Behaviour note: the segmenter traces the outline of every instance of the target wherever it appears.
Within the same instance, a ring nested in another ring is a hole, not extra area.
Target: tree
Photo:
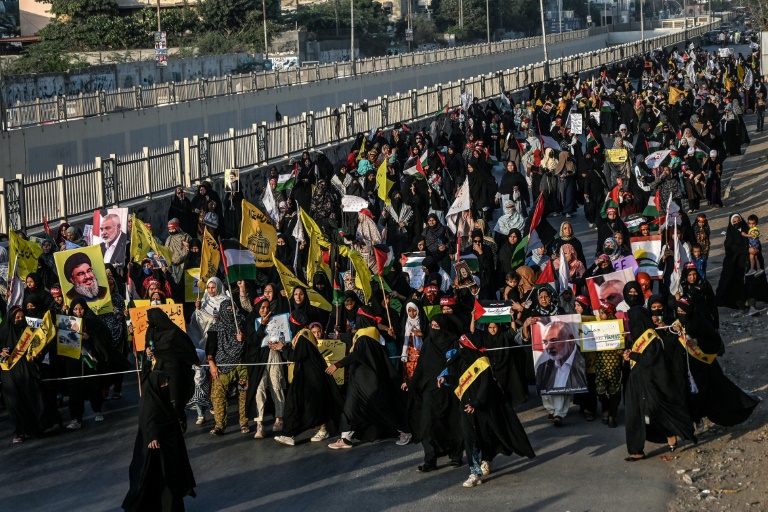
[[[116,0],[35,0],[41,3],[46,3],[51,5],[50,12],[58,18],[63,18],[76,20],[82,18],[100,14],[110,15],[114,16],[118,15],[118,5]]]
[[[43,73],[48,72],[61,72],[81,67],[85,67],[89,64],[70,55],[66,54],[61,44],[57,42],[40,42],[27,47],[21,57],[13,61],[8,70],[9,74]]]
[[[253,11],[257,10],[261,11],[261,3],[254,0],[204,0],[197,4],[197,11],[201,18],[205,28],[223,33],[229,35],[240,30],[246,22],[248,14]]]

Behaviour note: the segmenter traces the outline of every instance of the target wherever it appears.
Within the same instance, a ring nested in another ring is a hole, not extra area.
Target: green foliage
[[[197,11],[202,20],[203,26],[207,29],[223,33],[228,35],[238,31],[242,28],[246,22],[248,14],[253,11],[257,10],[261,11],[261,3],[256,0],[204,0],[197,4]]]
[[[110,15],[114,16],[118,14],[118,5],[116,0],[35,0],[41,3],[46,3],[51,5],[50,12],[58,17],[65,17],[69,19],[74,19],[87,17],[100,14]]]
[[[81,67],[88,66],[87,62],[82,61],[71,55],[65,54],[62,46],[56,42],[41,42],[34,45],[30,45],[24,52],[21,57],[13,61],[9,67],[8,74],[40,73],[49,72],[60,72]]]
[[[51,23],[41,30],[39,34],[42,41],[55,42],[68,51],[82,51],[115,50],[143,47],[149,47],[152,40],[146,26],[136,16],[120,17],[103,14],[99,14],[77,21],[63,22],[55,18]]]

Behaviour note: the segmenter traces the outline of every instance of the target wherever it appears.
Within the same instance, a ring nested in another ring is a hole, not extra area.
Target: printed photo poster
[[[237,192],[238,191],[239,175],[239,169],[225,169],[224,180],[224,184],[225,190]]]
[[[75,359],[80,359],[81,355],[81,343],[82,319],[76,317],[63,315],[57,315],[57,355],[68,357]]]
[[[587,279],[587,286],[591,303],[597,316],[599,305],[601,300],[605,301],[611,304],[615,307],[623,301],[623,291],[625,284],[634,280],[634,273],[632,269],[625,269],[607,274],[593,277]]]
[[[289,320],[289,316],[288,312],[283,314],[275,315],[270,317],[265,329],[266,333],[262,341],[262,347],[266,347],[271,343],[291,343],[293,338]],[[256,331],[261,327],[261,318],[256,318],[255,325]]]
[[[579,349],[579,331],[581,320],[581,316],[577,314],[539,317],[537,322],[531,326],[532,346],[537,392],[541,395],[582,393],[587,391],[586,362]]]
[[[34,329],[38,329],[42,324],[43,322],[42,318],[26,317],[25,318],[26,322],[28,326]]]
[[[326,361],[329,366],[345,357],[347,345],[343,341],[334,339],[319,339],[318,342],[318,349]],[[339,368],[332,374],[338,386],[343,385],[345,380],[343,368]]]
[[[183,304],[164,304],[160,305],[145,307],[136,307],[128,310],[131,322],[133,326],[134,345],[137,352],[145,350],[146,344],[146,334],[148,326],[147,310],[154,308],[158,308],[163,310],[168,316],[173,323],[186,332],[186,326],[183,309]]]
[[[128,231],[128,208],[110,208],[112,209],[96,210],[94,213],[91,245],[96,245],[100,246],[104,258],[104,262],[119,265],[125,263],[126,249],[128,239],[127,235]]]
[[[623,334],[624,328],[622,319],[604,321],[586,322],[581,323],[581,352],[588,352],[620,349],[624,348],[624,338]]]
[[[98,315],[113,312],[113,306],[103,257],[100,246],[94,245],[55,253],[54,258],[60,283],[62,287],[65,303],[69,307],[72,301],[81,297],[85,300],[91,310]]]
[[[200,268],[185,269],[185,302],[195,302],[198,298],[202,296],[205,290],[199,286],[199,282]]]
[[[658,262],[661,254],[662,244],[661,235],[655,235],[644,237],[632,237],[630,240],[631,251],[638,264],[638,272],[647,272],[651,278],[661,278],[664,272],[658,269]]]
[[[474,278],[471,272],[471,270],[467,262],[463,260],[453,263],[458,282],[458,288],[466,288],[471,286],[475,284]]]

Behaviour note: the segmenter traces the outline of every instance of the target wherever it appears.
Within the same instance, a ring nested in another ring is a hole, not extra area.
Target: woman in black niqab
[[[196,497],[194,489],[196,485],[186,448],[183,436],[171,398],[169,382],[171,378],[168,373],[161,371],[151,371],[142,378],[142,395],[139,405],[139,427],[136,437],[133,457],[129,469],[130,487],[121,507],[128,512],[145,512],[149,511],[180,512],[184,510],[183,497],[188,496]]]
[[[735,309],[744,307],[746,299],[744,275],[748,265],[748,240],[743,235],[748,229],[742,217],[735,213],[729,218],[724,246],[725,254],[721,273],[716,292],[717,306]]]
[[[147,345],[155,347],[149,351],[155,357],[154,371],[166,371],[170,377],[170,396],[183,430],[186,431],[186,415],[185,408],[194,393],[194,371],[191,367],[199,362],[195,347],[189,336],[172,321],[164,311],[158,308],[152,308],[147,311],[148,327],[146,334]]]

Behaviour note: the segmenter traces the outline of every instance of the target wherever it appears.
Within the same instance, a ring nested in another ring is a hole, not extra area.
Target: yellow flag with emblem
[[[307,286],[300,280],[284,265],[273,255],[274,264],[280,278],[282,284],[288,296],[292,296],[294,288],[301,286],[307,290],[307,295],[311,305],[319,308],[325,311],[332,311],[332,305],[315,290]]]
[[[8,274],[9,280],[14,274],[16,261],[18,261],[19,272],[19,276],[22,280],[26,278],[28,274],[38,271],[38,257],[42,254],[42,250],[36,243],[25,240],[10,229],[9,234],[9,261]]]
[[[363,259],[360,253],[345,246],[339,246],[339,254],[350,259],[355,270],[355,282],[357,287],[363,291],[366,304],[370,299],[372,291],[371,285],[372,277],[371,271]]]
[[[221,256],[219,250],[219,245],[212,235],[206,227],[204,233],[201,251],[201,258],[198,287],[202,286],[203,291],[207,282],[210,278],[215,276],[218,270]]]
[[[330,246],[319,227],[303,208],[300,207],[300,219],[308,236],[308,244],[307,266],[306,275],[309,286],[313,286],[315,274],[320,270],[324,272],[330,284],[332,278],[330,268],[324,261],[321,246],[326,247]]]
[[[277,244],[277,232],[274,226],[270,223],[270,218],[255,206],[244,199],[242,201],[242,219],[240,237],[240,244],[247,248],[254,254],[256,266],[262,268],[273,266],[272,255],[276,252]]]
[[[669,90],[669,97],[668,102],[671,106],[677,103],[678,99],[684,92],[683,90],[675,88],[676,87],[670,87]]]
[[[132,221],[132,226],[130,252],[131,261],[140,264],[151,250],[163,257],[170,266],[173,254],[170,248],[158,244],[153,235],[151,229],[146,226],[146,224],[133,214]]]
[[[388,160],[384,158],[384,160],[377,170],[376,180],[377,184],[377,194],[380,199],[385,202],[386,207],[391,204],[391,199],[389,198],[389,194],[394,182],[387,179],[387,166]]]
[[[28,353],[28,359],[32,359],[38,356],[43,349],[56,337],[56,328],[52,318],[51,312],[47,311],[43,317],[41,325],[34,332],[34,338],[30,346]]]

